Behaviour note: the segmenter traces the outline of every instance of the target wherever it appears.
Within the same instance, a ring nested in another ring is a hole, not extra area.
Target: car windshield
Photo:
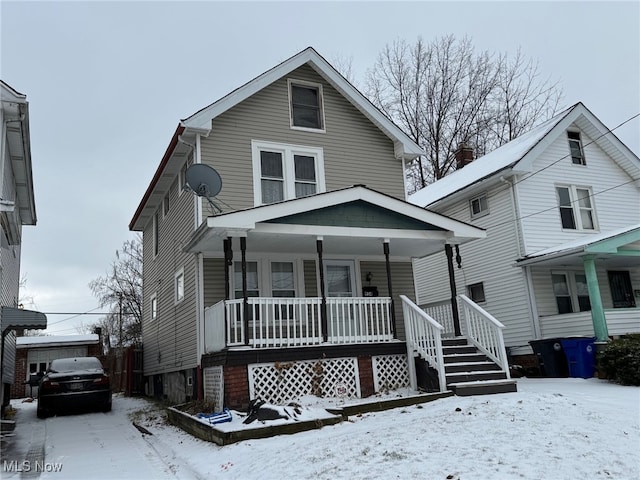
[[[80,370],[102,369],[102,365],[98,359],[93,357],[80,357],[76,358],[72,358],[58,359],[51,362],[50,371],[59,373],[60,372],[66,372]]]

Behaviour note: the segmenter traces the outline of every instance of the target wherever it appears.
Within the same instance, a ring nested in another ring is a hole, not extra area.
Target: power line
[[[514,182],[513,184],[514,186],[522,182],[547,169],[565,159],[571,157],[571,152],[545,166],[523,178]],[[638,113],[629,118],[613,128],[608,130],[589,142],[583,145],[583,148],[590,145],[594,143],[601,138],[607,135],[617,129],[621,127],[632,120],[640,116],[640,113]]]
[[[521,179],[513,182],[512,185],[514,186],[528,179],[567,158],[572,154],[569,153]],[[631,121],[639,117],[640,117],[640,113],[638,113],[625,120],[614,128],[608,130],[586,144],[582,145],[585,147],[594,143],[599,139],[611,133]],[[512,220],[487,227],[487,229],[504,225],[507,223],[515,222],[521,219],[526,218],[558,208],[558,205],[520,217],[516,217]],[[591,195],[588,197],[590,198],[594,196],[620,187],[638,180],[639,179],[632,179],[630,181],[614,186]],[[462,205],[462,208],[446,215],[453,217],[466,211],[467,207],[468,206]],[[486,195],[487,201],[495,196],[500,192],[494,192],[496,193]],[[575,204],[575,201],[570,202]]]

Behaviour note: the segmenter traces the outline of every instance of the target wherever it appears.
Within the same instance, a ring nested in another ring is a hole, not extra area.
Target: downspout
[[[534,289],[532,275],[530,266],[523,266],[524,274],[526,285],[527,296],[532,323],[532,333],[536,339],[542,336],[537,307],[533,293]],[[520,211],[519,204],[515,190],[515,185],[511,180],[501,176],[499,180],[509,186],[513,213],[514,217],[517,248],[517,252],[518,258],[522,258],[524,254],[522,250],[524,248],[521,231]]]

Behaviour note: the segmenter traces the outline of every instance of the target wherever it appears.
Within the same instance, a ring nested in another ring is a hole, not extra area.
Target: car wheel
[[[110,412],[112,409],[112,404],[113,403],[109,402],[105,404],[102,410],[104,412]]]
[[[41,419],[47,418],[49,415],[49,414],[48,410],[47,410],[41,406],[40,402],[39,401],[37,408],[37,417]]]

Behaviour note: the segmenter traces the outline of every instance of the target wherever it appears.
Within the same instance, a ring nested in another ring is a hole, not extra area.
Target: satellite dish
[[[186,186],[198,196],[207,198],[210,204],[213,209],[222,212],[221,208],[213,202],[212,197],[214,197],[221,191],[222,185],[222,180],[219,174],[215,169],[208,165],[199,163],[200,164],[194,164],[188,167],[185,174]]]

